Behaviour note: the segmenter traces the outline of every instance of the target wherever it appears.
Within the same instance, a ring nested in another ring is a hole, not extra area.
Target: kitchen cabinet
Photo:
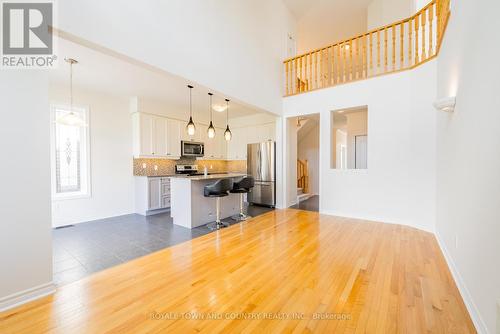
[[[203,138],[199,139],[205,144],[205,153],[203,159],[206,160],[215,160],[226,159],[227,154],[226,151],[226,142],[223,135],[225,129],[216,128],[216,137],[209,139],[206,131],[203,132]]]
[[[182,122],[177,120],[171,119],[167,119],[167,156],[172,157],[179,158],[181,155],[181,131]]]
[[[171,207],[170,184],[170,178],[166,177],[147,177],[137,176],[135,179],[135,189],[136,195],[135,212],[144,215],[149,215],[162,212]]]
[[[227,160],[247,160],[247,144],[256,143],[267,141],[275,141],[275,123],[267,123],[267,124],[252,126],[238,128],[234,128],[231,130],[233,135],[231,140],[227,144]]]
[[[228,143],[228,154],[227,158],[231,160],[246,160],[246,147],[248,140],[248,134],[249,128],[235,128],[231,130],[232,132],[232,139]]]
[[[177,159],[181,156],[181,133],[180,129],[181,125],[181,121],[159,116],[142,113],[134,113],[132,117],[133,123],[133,151],[135,157],[153,157]]]

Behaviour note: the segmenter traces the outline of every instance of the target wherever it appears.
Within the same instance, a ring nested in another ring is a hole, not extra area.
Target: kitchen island
[[[211,174],[206,176],[202,175],[186,176],[175,176],[170,178],[171,196],[171,214],[174,224],[185,227],[190,228],[201,226],[216,220],[216,198],[204,197],[204,186],[217,181],[218,179],[229,178],[237,179],[247,175],[245,174],[227,173],[229,174]],[[221,220],[239,213],[239,194],[231,194],[221,198]]]

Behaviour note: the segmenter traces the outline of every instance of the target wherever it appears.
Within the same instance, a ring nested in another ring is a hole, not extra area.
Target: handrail
[[[284,60],[285,74],[285,96],[288,96],[345,83],[413,68],[436,57],[439,51],[450,13],[450,0],[433,0],[411,17],[396,22],[370,31],[343,41],[310,51],[304,54]]]
[[[308,193],[309,184],[308,176],[309,178],[308,171],[308,164],[307,160],[301,161],[303,160],[297,159],[297,186],[298,188],[302,188],[304,193]]]

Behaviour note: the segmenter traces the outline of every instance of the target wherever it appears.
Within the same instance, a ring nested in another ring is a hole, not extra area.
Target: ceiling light
[[[226,103],[226,109],[227,113],[226,115],[227,117],[226,122],[227,124],[226,129],[224,133],[224,137],[226,141],[230,141],[232,137],[232,134],[230,130],[228,122],[229,110],[229,99],[225,99]]]
[[[213,106],[213,110],[217,112],[224,112],[227,108],[227,106],[223,104],[214,104]]]
[[[446,112],[453,112],[455,107],[456,101],[456,97],[454,96],[452,97],[443,98],[436,100],[433,104],[433,106],[438,110]]]
[[[196,128],[194,123],[192,119],[192,92],[193,86],[189,85],[186,86],[189,88],[189,100],[190,116],[189,121],[186,127],[186,130],[189,136],[194,136]]]
[[[208,94],[209,96],[209,106],[210,118],[210,122],[209,126],[207,130],[208,138],[211,139],[215,137],[215,129],[212,122],[212,98],[213,94],[209,92]]]
[[[70,111],[61,116],[56,119],[56,123],[69,126],[74,126],[83,127],[87,125],[83,119],[73,111],[73,65],[78,63],[78,61],[74,59],[70,58],[66,58],[65,61],[70,64]]]

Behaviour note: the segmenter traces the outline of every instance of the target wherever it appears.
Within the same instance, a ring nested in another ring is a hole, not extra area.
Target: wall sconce
[[[448,98],[443,98],[436,100],[433,104],[437,111],[438,110],[446,112],[453,112],[455,107],[456,101],[456,97],[446,97]]]

